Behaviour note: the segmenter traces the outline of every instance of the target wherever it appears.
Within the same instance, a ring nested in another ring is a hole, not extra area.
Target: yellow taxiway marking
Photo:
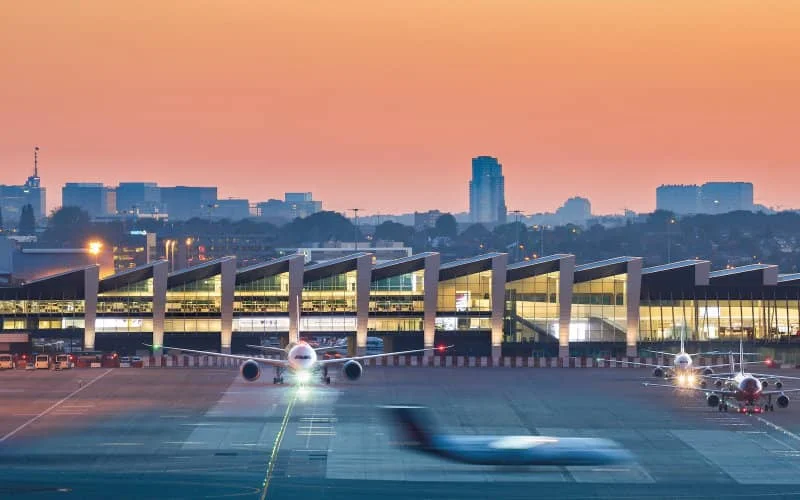
[[[268,464],[266,475],[263,484],[260,500],[265,500],[276,462],[277,456],[284,437],[290,416],[297,397],[297,391],[293,391],[288,404],[279,430],[277,434],[271,455]]]

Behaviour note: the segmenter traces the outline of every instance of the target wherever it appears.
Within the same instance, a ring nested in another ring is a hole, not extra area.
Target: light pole
[[[361,208],[351,208],[351,209],[354,213],[354,250],[357,251],[358,249],[358,213],[360,209]]]
[[[193,242],[193,239],[189,237],[185,241],[187,254],[186,255],[187,267],[191,257],[191,246]]]
[[[668,263],[671,263],[671,226],[676,222],[674,218],[670,218],[668,221],[667,230],[667,259]]]
[[[98,256],[101,251],[103,246],[102,242],[98,241],[91,241],[88,246],[89,247],[89,251],[95,258],[95,265],[99,264],[98,263]]]
[[[515,239],[515,251],[513,256],[515,261],[520,261],[519,251],[523,248],[520,241],[519,228],[519,221],[522,211],[518,210],[514,210],[510,212],[515,215],[515,230],[516,234]]]

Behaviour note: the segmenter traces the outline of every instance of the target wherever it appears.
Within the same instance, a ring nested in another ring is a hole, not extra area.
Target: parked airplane
[[[673,358],[671,365],[654,364],[646,363],[624,361],[604,360],[633,366],[653,367],[653,376],[659,378],[676,379],[679,385],[684,386],[694,386],[698,381],[698,374],[706,376],[713,375],[715,368],[729,367],[728,363],[721,364],[700,366],[694,365],[694,357],[718,355],[723,354],[730,354],[716,351],[693,353],[686,353],[685,348],[684,337],[681,333],[680,344],[680,351],[676,353],[648,350],[645,351]],[[749,364],[758,362],[746,362]]]
[[[190,353],[244,361],[241,367],[241,376],[248,381],[254,381],[259,379],[261,375],[261,365],[267,365],[275,368],[274,384],[284,383],[283,372],[287,370],[292,373],[297,381],[302,384],[310,382],[315,372],[319,372],[325,384],[330,384],[331,380],[328,374],[328,367],[334,364],[342,364],[342,371],[349,380],[358,380],[364,371],[360,362],[368,359],[433,351],[443,352],[454,346],[445,346],[371,355],[326,359],[322,360],[318,359],[318,353],[329,348],[313,348],[305,341],[289,344],[285,350],[273,347],[251,346],[263,350],[278,351],[285,355],[285,359],[254,358],[246,356],[188,349],[176,347],[161,346],[165,349],[172,349]],[[151,344],[144,344],[151,348]]]
[[[537,465],[571,466],[578,465],[606,465],[632,461],[632,455],[612,440],[597,438],[566,438],[535,435],[508,436],[452,435],[440,433],[432,422],[430,411],[427,407],[413,406],[384,406],[394,420],[399,432],[399,440],[396,444],[400,447],[462,463],[485,465],[507,465],[514,466]]]
[[[800,378],[783,376],[779,377],[771,374],[749,373],[744,372],[743,362],[745,354],[743,350],[743,343],[740,339],[739,372],[736,371],[734,355],[730,354],[731,374],[708,375],[703,378],[713,380],[716,389],[708,390],[704,388],[686,387],[684,389],[703,392],[710,407],[716,406],[719,411],[728,411],[728,400],[735,400],[738,404],[738,411],[744,413],[761,413],[762,407],[756,403],[761,400],[765,400],[763,411],[774,411],[772,399],[776,395],[776,402],[781,409],[789,406],[789,399],[785,392],[800,392],[800,389],[783,389],[782,379],[800,380]],[[646,383],[645,386],[674,387],[670,385]],[[778,390],[765,390],[772,382]]]

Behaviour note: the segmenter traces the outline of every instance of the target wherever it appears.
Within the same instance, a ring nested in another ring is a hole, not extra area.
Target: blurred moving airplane
[[[363,372],[363,367],[360,361],[376,358],[417,353],[429,351],[436,351],[442,353],[454,346],[444,346],[379,354],[318,360],[318,353],[330,349],[326,347],[320,348],[314,348],[304,341],[287,345],[287,349],[259,346],[249,346],[257,349],[280,352],[285,355],[285,359],[254,358],[247,356],[164,346],[163,349],[171,349],[189,353],[239,360],[244,362],[241,366],[241,376],[248,381],[254,381],[259,379],[261,375],[261,365],[271,366],[275,368],[274,384],[284,383],[283,372],[287,370],[294,375],[295,380],[302,384],[310,382],[315,373],[319,373],[326,384],[330,384],[331,379],[328,373],[328,367],[334,364],[342,364],[343,374],[350,380],[356,380],[360,378]],[[154,347],[149,344],[143,344],[149,347]]]
[[[396,444],[400,447],[462,463],[482,465],[506,465],[515,466],[538,465],[572,466],[577,465],[606,465],[632,461],[633,457],[628,451],[615,442],[607,439],[593,438],[566,438],[535,435],[509,436],[452,435],[440,433],[433,423],[429,408],[418,406],[383,406],[389,412],[399,431],[399,440]]]
[[[751,414],[769,411],[774,411],[773,396],[776,396],[776,402],[781,409],[789,406],[789,399],[785,392],[800,392],[800,389],[783,389],[782,379],[800,380],[799,378],[766,374],[744,372],[744,358],[743,341],[740,340],[739,364],[740,368],[736,372],[736,363],[733,353],[730,354],[730,367],[731,371],[729,374],[707,375],[703,379],[713,380],[716,388],[709,390],[704,388],[684,387],[684,389],[703,392],[710,407],[716,406],[719,411],[728,411],[729,406],[728,401],[732,400],[736,402],[739,412]],[[674,388],[672,385],[644,383],[645,386],[669,387]],[[770,384],[774,384],[776,390],[766,390]],[[761,400],[765,400],[763,407],[757,403]]]

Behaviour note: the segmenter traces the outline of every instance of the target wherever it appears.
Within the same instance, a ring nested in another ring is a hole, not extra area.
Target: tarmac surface
[[[243,381],[233,369],[110,369],[0,372],[0,498],[324,498],[329,499],[476,498],[800,498],[800,403],[757,416],[723,413],[707,406],[701,395],[641,385],[652,380],[647,369],[369,368],[358,382],[335,380],[331,386],[272,386],[270,371],[254,384]],[[392,447],[394,434],[377,406],[387,404],[417,404],[431,407],[444,431],[461,434],[529,434],[610,438],[634,454],[635,463],[604,467],[495,467],[458,464]],[[778,375],[800,376],[796,370],[781,370]],[[786,380],[786,388],[800,386]]]

